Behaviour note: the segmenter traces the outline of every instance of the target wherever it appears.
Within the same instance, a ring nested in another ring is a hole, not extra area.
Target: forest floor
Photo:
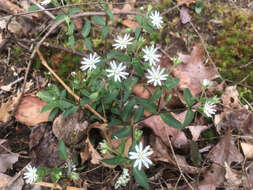
[[[81,59],[94,50],[99,55],[105,55],[113,49],[113,40],[118,34],[129,33],[133,38],[140,23],[135,18],[136,12],[150,9],[159,11],[163,17],[163,24],[161,29],[152,33],[145,43],[154,42],[161,56],[159,64],[162,68],[173,68],[171,76],[180,79],[179,84],[172,90],[163,94],[156,103],[161,110],[171,113],[181,124],[185,122],[188,108],[195,108],[202,103],[195,101],[194,105],[188,106],[184,89],[188,88],[197,101],[203,94],[201,84],[204,79],[212,80],[213,86],[204,93],[207,98],[218,96],[221,102],[216,104],[216,113],[209,119],[196,110],[191,121],[181,129],[169,125],[161,119],[159,112],[154,114],[145,108],[144,114],[134,127],[143,131],[141,142],[145,145],[151,145],[153,153],[150,158],[154,164],[145,169],[149,189],[192,189],[207,190],[224,189],[228,190],[253,189],[253,38],[253,3],[249,0],[207,0],[195,0],[116,1],[109,1],[109,11],[125,13],[114,14],[114,21],[107,20],[111,15],[101,14],[108,10],[96,1],[86,2],[81,0],[65,1],[66,4],[72,4],[76,9],[70,20],[74,28],[61,21],[57,15],[66,14],[66,7],[57,7],[51,3],[43,8],[38,0],[0,1],[0,149],[0,189],[12,190],[67,189],[115,189],[115,183],[125,167],[132,172],[132,168],[123,164],[109,165],[101,160],[109,158],[113,155],[103,155],[99,146],[105,138],[115,150],[124,143],[125,150],[129,151],[133,140],[128,127],[132,121],[113,124],[114,120],[105,114],[104,107],[95,102],[97,95],[95,90],[89,97],[93,100],[86,104],[81,105],[83,100],[82,82],[84,75],[80,68]],[[41,113],[42,108],[55,97],[47,101],[37,94],[44,91],[59,93],[59,98],[64,93],[71,104],[60,107],[54,115],[48,111]],[[51,178],[48,174],[35,184],[27,184],[23,178],[27,165],[38,167],[51,168],[55,176]],[[139,79],[140,83],[131,86],[134,96],[148,99],[153,97],[156,88],[143,86],[144,77]],[[128,184],[117,189],[143,189],[130,172],[131,179]],[[78,180],[71,178],[65,167],[67,162],[73,162],[69,167],[75,166]],[[119,128],[124,134],[121,139],[109,139]],[[172,66],[175,56],[179,57],[183,63],[175,67]],[[144,37],[148,36],[149,30],[144,27],[140,32]],[[64,160],[61,155],[65,153],[66,146],[68,157]],[[63,175],[57,179],[57,171],[63,171]],[[113,97],[115,99],[122,99],[123,94]],[[63,149],[58,143],[61,139],[64,143]],[[62,112],[66,113],[66,119],[62,119]],[[100,118],[107,118],[108,122],[103,122]],[[87,23],[91,23],[91,28],[87,29]],[[169,102],[164,101],[167,97],[171,98]],[[87,15],[75,16],[82,13],[87,13]],[[96,114],[92,114],[91,108],[95,110]],[[105,24],[101,23],[101,18],[105,20]],[[125,57],[117,57],[120,61]],[[128,105],[128,100],[122,107]],[[112,109],[110,114],[114,114]]]

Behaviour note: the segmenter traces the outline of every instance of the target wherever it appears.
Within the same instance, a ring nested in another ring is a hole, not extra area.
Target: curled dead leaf
[[[28,126],[33,126],[43,122],[49,122],[48,117],[50,113],[50,111],[49,111],[42,113],[41,112],[42,108],[46,105],[47,105],[47,102],[43,101],[38,98],[34,96],[27,96],[23,98],[22,98],[21,102],[14,116],[16,119],[18,121]]]
[[[10,113],[14,108],[16,105],[18,101],[20,96],[21,96],[21,92],[19,90],[16,95],[12,98],[10,98],[7,102],[2,104],[0,108],[0,120],[1,122],[5,122],[9,121],[10,117],[11,117],[11,113]]]
[[[244,142],[239,143],[241,144],[242,150],[245,156],[245,157],[249,158],[253,158],[253,144]]]
[[[187,139],[183,131],[169,126],[163,122],[163,121],[159,115],[155,115],[146,119],[142,122],[145,126],[149,127],[154,132],[156,136],[160,137],[164,144],[168,146],[169,148],[169,142],[168,138],[172,137],[171,140],[174,146],[178,148],[182,148],[184,146],[188,143]],[[181,113],[172,115],[181,122],[184,119],[186,112]]]

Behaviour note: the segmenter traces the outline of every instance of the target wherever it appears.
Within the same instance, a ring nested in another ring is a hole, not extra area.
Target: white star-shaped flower
[[[51,1],[52,0],[45,0],[39,3],[43,6],[44,6],[48,5]]]
[[[143,150],[143,146],[142,143],[139,143],[139,145],[136,145],[135,148],[136,152],[129,152],[129,159],[134,160],[135,160],[134,165],[134,167],[137,167],[138,165],[138,169],[141,170],[142,166],[142,164],[147,168],[149,168],[149,165],[153,164],[152,163],[152,161],[147,157],[150,156],[153,152],[154,151],[149,151],[150,147],[151,146],[146,146]]]
[[[152,12],[150,16],[152,24],[157,28],[159,29],[163,26],[160,25],[164,22],[163,21],[162,19],[164,18],[161,17],[159,12],[157,11],[153,11],[155,12]]]
[[[202,86],[206,89],[210,88],[212,85],[212,81],[208,80],[209,79],[204,79],[202,82]]]
[[[116,43],[112,45],[116,48],[114,49],[122,49],[120,50],[125,49],[128,47],[126,46],[132,44],[131,40],[133,40],[133,38],[131,38],[129,34],[125,34],[123,38],[121,36],[117,36],[117,40],[116,38],[115,41]]]
[[[208,101],[206,101],[204,105],[203,110],[204,114],[208,117],[211,117],[214,113],[215,115],[216,109],[215,111],[215,106],[212,102]]]
[[[150,75],[145,76],[149,79],[147,82],[148,83],[153,83],[156,88],[157,84],[160,86],[161,86],[161,81],[166,80],[167,80],[167,76],[168,76],[167,74],[163,74],[165,70],[165,69],[160,70],[160,64],[157,68],[156,70],[153,66],[150,71],[150,69],[147,70]]]
[[[30,184],[35,182],[36,181],[38,177],[37,172],[37,168],[33,167],[30,166],[32,165],[30,165],[26,166],[27,173],[26,171],[24,174],[24,178],[28,184],[29,182]]]
[[[146,62],[150,62],[148,63],[152,66],[156,64],[156,62],[159,62],[160,58],[161,55],[157,54],[156,52],[158,48],[155,48],[154,45],[148,47],[147,45],[144,49],[143,47],[143,51],[145,54],[143,57]]]
[[[113,62],[110,62],[111,69],[106,69],[106,72],[110,73],[106,76],[111,77],[113,76],[114,77],[114,81],[117,82],[117,81],[121,82],[121,78],[126,79],[127,77],[125,76],[128,76],[128,73],[123,71],[126,67],[127,66],[123,66],[123,63],[121,63],[117,66],[116,62],[115,61],[111,61]]]
[[[100,62],[100,57],[96,55],[98,54],[94,53],[95,54],[90,54],[89,58],[85,58],[84,56],[83,61],[81,61],[82,66],[80,67],[83,71],[88,69],[91,70],[96,69],[96,63]]]

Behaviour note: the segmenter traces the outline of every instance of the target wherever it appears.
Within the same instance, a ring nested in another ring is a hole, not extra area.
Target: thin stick
[[[199,37],[204,48],[208,58],[211,63],[221,79],[223,80],[222,76],[220,75],[218,70],[215,64],[210,56],[210,55],[206,47],[205,42],[203,38],[200,33],[199,33],[197,29],[191,21],[189,21],[189,22],[194,30],[197,34]]]
[[[37,6],[39,9],[44,11],[46,15],[47,14],[51,19],[55,19],[55,17],[52,13],[48,11],[42,6],[38,3],[33,0],[29,0],[29,2]]]
[[[182,177],[183,177],[185,181],[192,190],[194,190],[194,189],[187,179],[183,173],[183,172],[178,162],[173,148],[170,138],[168,136],[168,139],[170,147],[171,150],[174,158],[176,162],[178,168]]]
[[[70,94],[79,102],[80,101],[80,97],[73,92],[69,86],[67,86],[67,84],[53,71],[54,70],[50,68],[43,56],[39,50],[40,49],[36,49],[36,51],[40,58],[42,62],[42,63],[54,76],[62,85],[68,92]],[[89,105],[85,105],[84,107],[97,116],[105,123],[108,121],[97,112]]]

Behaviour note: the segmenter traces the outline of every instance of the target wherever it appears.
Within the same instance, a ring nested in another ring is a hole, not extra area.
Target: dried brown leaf
[[[47,106],[47,102],[43,101],[36,97],[32,96],[27,96],[23,98],[14,116],[19,122],[23,123],[28,126],[33,126],[40,123],[49,121],[48,118],[50,111],[44,112],[45,113],[40,113],[42,109],[46,104]]]
[[[121,23],[125,26],[127,26],[127,27],[132,29],[133,31],[137,30],[135,29],[140,26],[139,24],[131,19],[127,18],[128,19],[124,19]]]
[[[253,144],[251,143],[241,142],[241,147],[243,152],[245,156],[245,157],[249,158],[253,158]]]
[[[15,97],[9,99],[7,102],[2,104],[0,108],[0,120],[1,122],[5,122],[9,121],[10,117],[11,117],[11,113],[10,113],[14,108],[17,103],[18,100],[21,95],[21,93],[19,90],[16,95],[17,96],[13,96]]]
[[[0,189],[2,189],[4,187],[11,181],[12,177],[9,176],[2,173],[0,173]]]
[[[184,7],[183,6],[180,10],[180,19],[183,25],[184,24],[185,24],[191,21],[191,16],[188,12],[188,9]]]
[[[227,184],[226,190],[238,190],[240,185],[242,184],[242,174],[238,171],[231,168],[225,164],[225,168],[226,172],[225,176],[226,182],[226,186]]]
[[[63,114],[60,115],[54,120],[52,130],[54,134],[58,139],[59,140],[63,140],[66,145],[71,146],[75,145],[82,142],[83,141],[84,142],[87,136],[87,134],[88,122],[84,120],[85,121],[82,120],[83,116],[82,112],[77,112],[73,114],[68,116],[64,119],[63,118]]]
[[[236,147],[234,143],[234,140],[232,135],[231,137],[231,133],[228,131],[220,140],[216,146],[212,148],[208,155],[208,158],[215,163],[217,163],[223,165],[224,165],[226,161],[229,167],[231,163],[234,162],[238,162],[238,163],[243,161],[243,157],[242,155]]]
[[[223,184],[224,180],[225,169],[222,167],[216,164],[213,164],[207,171],[204,175],[203,173],[204,178],[203,180],[199,182],[198,189],[199,190],[216,190],[216,187],[222,184]]]
[[[203,63],[205,56],[205,51],[203,46],[201,45],[197,45],[193,47],[193,49],[190,55],[185,55],[181,53],[177,53],[180,59],[183,63],[179,64],[173,71],[174,76],[178,78],[180,78],[179,88],[182,90],[188,87],[193,95],[193,96],[197,96],[202,90],[202,86],[201,83],[204,79],[208,79],[211,80],[217,78],[219,75],[214,68],[206,66]]]
[[[11,169],[13,165],[13,164],[17,162],[19,157],[19,154],[15,154],[13,153],[11,154],[0,154],[0,172],[4,172],[3,173],[8,169]]]
[[[228,108],[228,109],[232,108],[233,109],[242,109],[243,107],[239,99],[239,94],[236,88],[236,86],[230,86],[226,88],[224,93],[221,98],[222,101],[225,107],[225,109]]]
[[[187,129],[188,127],[192,135],[192,139],[193,141],[197,141],[199,137],[202,132],[208,129],[208,126],[196,125],[198,126],[188,126]]]
[[[164,143],[168,146],[169,146],[169,142],[168,138],[171,136],[172,137],[171,140],[174,146],[178,148],[180,148],[187,144],[187,139],[183,131],[181,130],[176,129],[165,124],[159,115],[154,115],[144,120],[142,123],[148,127],[152,129],[156,136],[160,137],[163,142]],[[181,122],[183,122],[186,112],[181,113],[172,115]]]

